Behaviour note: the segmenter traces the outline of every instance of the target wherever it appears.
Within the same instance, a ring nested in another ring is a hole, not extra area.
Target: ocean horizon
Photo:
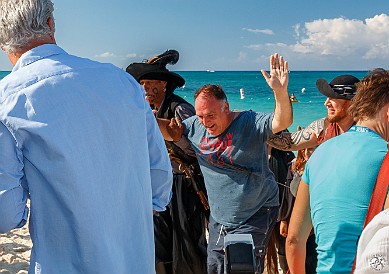
[[[231,109],[238,110],[251,110],[259,112],[270,112],[274,111],[275,102],[272,90],[268,86],[260,71],[174,71],[182,76],[186,82],[184,86],[175,90],[176,94],[186,99],[189,103],[194,104],[194,100],[193,96],[197,89],[206,84],[216,84],[221,85],[227,96]],[[298,102],[292,104],[294,117],[293,123],[288,129],[292,132],[296,131],[297,126],[305,127],[315,120],[326,116],[326,110],[324,103],[326,97],[319,92],[316,87],[316,81],[321,78],[325,79],[329,82],[338,75],[346,74],[350,74],[360,79],[366,75],[368,71],[349,71],[291,71],[289,75],[289,82],[288,91],[291,96],[292,92],[296,97]],[[9,71],[0,71],[0,80],[11,72]],[[241,88],[244,92],[244,99],[241,99]]]
[[[207,71],[175,71],[179,74],[186,80],[184,87],[176,89],[175,93],[183,97],[189,102],[193,104],[194,100],[193,96],[197,89],[206,84],[217,84],[221,85],[227,96],[231,109],[240,110],[251,110],[259,112],[270,112],[274,111],[275,104],[273,92],[267,84],[260,71],[217,71],[213,72]],[[337,76],[345,74],[350,74],[360,79],[366,75],[368,71],[352,71],[291,71],[289,75],[289,82],[288,89],[289,95],[294,94],[298,101],[292,104],[294,117],[293,123],[288,129],[292,132],[296,131],[297,126],[305,127],[315,120],[326,116],[327,111],[324,105],[326,97],[319,92],[316,87],[316,81],[321,78],[325,79],[329,82]],[[241,99],[240,89],[244,89],[244,99]]]

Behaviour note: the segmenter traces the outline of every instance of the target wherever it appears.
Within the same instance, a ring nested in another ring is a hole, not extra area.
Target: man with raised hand
[[[175,120],[158,120],[161,129],[166,139],[178,141],[183,136],[187,137],[195,151],[205,180],[211,211],[209,230],[208,255],[208,273],[224,273],[224,237],[228,234],[238,234],[247,233],[252,235],[255,246],[256,273],[262,273],[265,254],[267,245],[278,214],[278,187],[273,175],[268,166],[267,141],[269,136],[286,128],[292,123],[292,109],[287,90],[288,80],[288,63],[282,58],[275,54],[270,57],[270,75],[262,69],[262,74],[273,91],[276,103],[274,113],[268,113],[248,111],[234,111],[230,110],[226,95],[220,86],[214,85],[205,85],[195,93],[195,105],[196,115],[185,120],[181,123]]]

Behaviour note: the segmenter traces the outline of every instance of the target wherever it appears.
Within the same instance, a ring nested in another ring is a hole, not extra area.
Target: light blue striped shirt
[[[70,55],[53,43],[37,47],[23,54],[10,73],[0,83],[0,232],[23,226],[28,214],[26,204],[27,196],[31,198],[30,232],[33,243],[29,273],[154,273],[154,248],[152,210],[162,211],[171,198],[172,171],[163,138],[141,88],[130,75],[112,65],[100,63]]]

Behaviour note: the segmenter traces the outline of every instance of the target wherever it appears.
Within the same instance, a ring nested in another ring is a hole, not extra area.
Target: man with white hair
[[[11,73],[0,82],[0,234],[26,224],[29,210],[26,205],[27,199],[31,199],[30,233],[33,244],[31,255],[29,273],[155,273],[152,211],[163,211],[171,198],[172,170],[162,136],[140,86],[130,75],[112,65],[100,63],[70,55],[56,45],[54,34],[53,3],[49,0],[5,0],[0,2],[0,46],[7,54],[14,67]]]

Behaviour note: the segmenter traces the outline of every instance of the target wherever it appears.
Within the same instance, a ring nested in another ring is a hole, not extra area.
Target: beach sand
[[[0,274],[27,274],[29,265],[30,254],[32,246],[27,223],[23,228],[19,229],[15,229],[9,232],[10,233],[0,234]],[[267,274],[266,269],[263,274]]]
[[[32,244],[29,234],[28,227],[26,224],[23,228],[13,230],[8,233],[4,234],[0,234],[0,273],[2,274],[6,273],[13,274],[28,274],[29,261]]]
[[[27,224],[23,228],[19,229],[12,230],[11,232],[4,234],[0,234],[0,274],[28,274],[29,261],[32,244],[29,234]],[[267,274],[266,269],[263,274]]]

